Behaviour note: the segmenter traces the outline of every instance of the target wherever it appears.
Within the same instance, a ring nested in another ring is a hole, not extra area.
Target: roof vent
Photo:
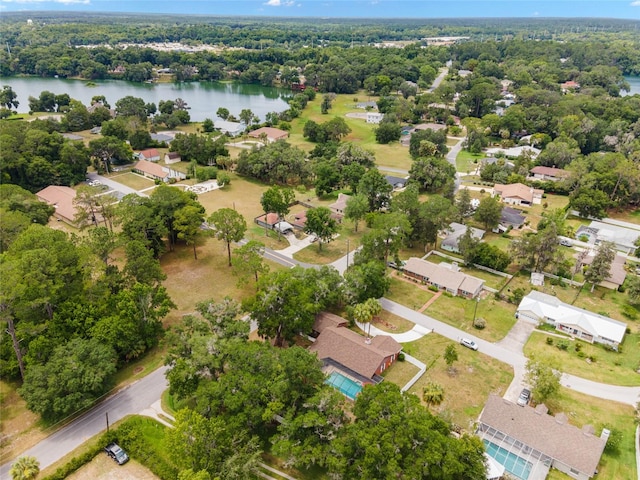
[[[608,441],[608,439],[611,433],[609,429],[603,428],[601,433],[600,438],[606,440],[604,441]]]
[[[371,338],[369,337],[365,337],[365,344],[370,345],[371,343]]]

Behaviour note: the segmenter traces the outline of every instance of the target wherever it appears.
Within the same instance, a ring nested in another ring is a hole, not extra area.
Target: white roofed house
[[[366,117],[366,122],[372,124],[379,124],[382,120],[384,116],[384,114],[376,112],[367,112]]]
[[[165,166],[160,165],[146,160],[139,160],[133,168],[134,172],[155,180],[160,180],[164,182],[170,182],[170,179],[175,179],[176,181],[183,180],[187,177],[185,174]]]
[[[553,325],[559,331],[588,342],[604,344],[616,349],[623,340],[626,332],[627,324],[562,302],[557,297],[536,291],[532,291],[522,299],[516,312],[517,317],[537,323],[543,322]]]
[[[241,123],[222,120],[216,120],[214,123],[214,128],[224,134],[234,137],[240,135],[245,131],[246,127],[245,125]]]

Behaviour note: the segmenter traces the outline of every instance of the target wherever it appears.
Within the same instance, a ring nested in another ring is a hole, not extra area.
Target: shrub
[[[585,352],[583,351],[578,351],[577,354],[578,357],[581,358],[585,358],[586,356]]]
[[[577,352],[580,352],[582,348],[582,343],[578,342],[577,341],[573,349]]]
[[[591,355],[587,356],[587,359],[592,362],[595,363],[597,361],[597,357],[594,355]]]
[[[437,287],[433,285],[429,285],[428,288],[428,289],[432,291],[437,292],[439,291],[438,287]]]
[[[564,351],[568,350],[568,347],[569,345],[567,341],[562,340],[562,341],[557,342],[556,347],[557,345],[557,348]]]
[[[476,318],[473,323],[474,328],[481,330],[485,328],[486,326],[486,321],[482,318]]]
[[[400,352],[398,355],[398,361],[402,361],[401,362],[405,361],[405,354],[404,352]]]
[[[554,343],[554,342],[553,338],[549,337],[547,337],[546,340],[546,344],[549,345],[553,345]]]

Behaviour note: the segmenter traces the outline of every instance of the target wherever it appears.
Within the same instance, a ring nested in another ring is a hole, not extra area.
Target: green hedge
[[[135,459],[163,480],[175,480],[179,472],[178,468],[168,460],[169,455],[164,446],[164,439],[166,431],[166,427],[152,419],[136,416],[132,416],[123,421],[118,428],[100,436],[95,446],[79,456],[73,458],[67,463],[42,480],[62,480],[89,462],[102,451],[105,446],[112,442],[116,442],[127,452],[130,457]]]

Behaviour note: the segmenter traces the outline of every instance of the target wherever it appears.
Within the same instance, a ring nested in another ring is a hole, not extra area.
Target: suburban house
[[[164,166],[145,160],[139,160],[133,168],[132,171],[154,180],[160,180],[164,182],[169,182],[173,177],[176,181],[186,179],[185,174]]]
[[[346,194],[340,193],[338,197],[337,201],[329,205],[329,209],[336,214],[343,216],[347,201],[352,197]]]
[[[283,234],[293,232],[294,226],[289,223],[285,221],[281,221],[279,217],[276,213],[271,212],[267,214],[259,216],[254,219],[255,223],[263,227],[274,230],[278,231]]]
[[[379,375],[394,363],[403,347],[390,336],[384,335],[368,338],[347,328],[348,321],[332,315],[320,314],[316,319],[312,330],[318,334],[315,342],[309,347],[309,351],[317,353],[318,357],[326,366],[331,365],[362,383],[378,383],[383,380]]]
[[[164,158],[165,164],[172,164],[181,162],[181,157],[179,153],[175,152],[169,152],[167,153],[166,153]]]
[[[150,149],[147,149],[140,152],[139,151],[138,157],[140,160],[144,160],[152,162],[158,162],[160,159],[160,154],[158,150],[154,148]]]
[[[532,291],[522,299],[516,311],[517,317],[537,323],[544,322],[554,326],[559,331],[590,343],[600,343],[615,348],[623,341],[626,332],[627,324],[562,302],[557,297],[536,291]]]
[[[580,226],[576,232],[576,238],[579,239],[584,236],[588,237],[586,243],[597,244],[606,241],[610,241],[614,243],[617,250],[627,254],[633,254],[637,247],[633,244],[640,236],[640,226],[623,222],[617,221],[615,225],[610,224],[598,221],[592,221],[589,226]]]
[[[516,228],[521,227],[524,223],[526,218],[523,216],[519,210],[509,207],[503,207],[501,213],[501,217],[497,228],[493,229],[494,233],[502,233],[508,230],[509,227]]]
[[[450,252],[459,253],[459,241],[469,228],[473,239],[481,240],[486,232],[483,230],[472,227],[467,227],[466,225],[455,222],[452,222],[444,232],[445,237],[442,241],[441,248]]]
[[[466,298],[476,298],[482,290],[484,285],[484,280],[462,273],[456,264],[447,264],[445,263],[437,264],[420,259],[412,256],[405,264],[403,272],[405,276],[426,284],[434,286],[455,296],[462,296]]]
[[[553,167],[540,166],[536,166],[530,170],[531,175],[530,180],[551,181],[558,181],[567,178],[571,174],[566,170]]]
[[[384,114],[376,112],[367,112],[366,115],[366,123],[375,124],[379,124],[382,120],[384,116]]]
[[[377,111],[377,102],[375,101],[367,101],[365,102],[360,102],[356,104],[356,108],[363,109],[376,109]]]
[[[224,134],[228,134],[229,136],[234,137],[240,135],[245,131],[246,127],[245,125],[241,123],[222,120],[216,120],[214,123],[214,128]]]
[[[506,471],[520,479],[545,479],[551,467],[579,480],[587,480],[595,475],[610,432],[605,428],[599,437],[595,435],[595,429],[590,425],[579,428],[569,424],[567,416],[561,412],[553,416],[547,414],[548,410],[544,404],[540,404],[535,407],[527,406],[522,407],[491,393],[480,416],[476,433],[482,440],[488,455],[505,467]]]
[[[534,204],[540,204],[545,190],[535,189],[521,183],[514,183],[505,185],[499,184],[495,184],[493,188],[493,195],[499,195],[502,202],[508,204],[528,207]]]
[[[570,91],[575,91],[580,89],[580,85],[578,82],[572,81],[568,81],[561,84],[560,85],[562,92],[566,94]]]
[[[482,167],[483,166],[497,164],[501,166],[507,167],[510,168],[514,168],[515,166],[514,162],[511,161],[505,158],[490,157],[486,157],[481,160]]]
[[[541,150],[531,146],[523,145],[525,146],[520,146],[508,148],[493,147],[486,150],[487,154],[490,156],[500,153],[507,157],[515,158],[525,154],[529,155],[533,159],[537,158],[537,157],[541,152]]]
[[[262,127],[248,133],[248,136],[252,138],[261,139],[264,134],[269,142],[274,142],[278,140],[282,140],[288,138],[289,134],[288,132],[277,128],[271,127]]]
[[[326,329],[330,327],[348,327],[349,323],[347,320],[337,315],[327,312],[321,312],[316,315],[313,327],[311,336],[316,338]]]
[[[625,281],[627,273],[624,267],[626,262],[626,258],[617,253],[610,267],[608,275],[599,285],[606,288],[614,290],[618,289]],[[595,254],[590,254],[580,260],[583,265],[591,265],[595,257]]]
[[[38,199],[54,207],[55,209],[54,216],[58,219],[66,222],[70,224],[75,224],[76,206],[74,204],[74,200],[76,196],[76,191],[70,187],[51,185],[36,193]]]
[[[394,190],[400,190],[406,187],[407,184],[409,180],[408,178],[398,177],[390,175],[386,175],[385,178],[388,183],[392,186]]]

